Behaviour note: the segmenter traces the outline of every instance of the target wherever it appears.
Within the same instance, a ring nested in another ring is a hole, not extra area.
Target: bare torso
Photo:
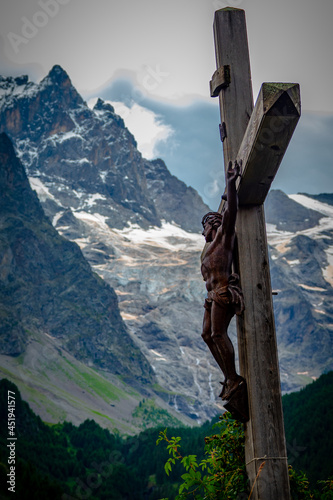
[[[214,239],[208,248],[203,259],[201,267],[201,271],[206,284],[207,292],[218,287],[222,287],[228,284],[228,279],[231,273],[231,269],[233,257],[233,248],[235,235],[226,234],[223,230],[223,224],[219,228]]]

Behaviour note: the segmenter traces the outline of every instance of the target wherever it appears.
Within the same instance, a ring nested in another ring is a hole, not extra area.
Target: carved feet
[[[240,421],[244,423],[249,420],[248,400],[247,391],[247,386],[246,382],[244,378],[239,376],[239,378],[234,381],[229,381],[222,383],[223,387],[220,397],[226,402],[224,405],[225,409],[230,412],[233,418]]]

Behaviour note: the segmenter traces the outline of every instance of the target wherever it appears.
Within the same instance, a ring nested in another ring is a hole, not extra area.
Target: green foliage
[[[92,500],[145,500],[156,500],[164,496],[174,498],[175,487],[164,474],[163,465],[166,458],[166,451],[155,446],[157,429],[148,429],[137,436],[123,437],[102,428],[94,420],[87,420],[77,427],[68,422],[51,425],[47,425],[33,413],[28,404],[22,400],[18,388],[6,379],[1,379],[0,384],[0,479],[5,479],[8,472],[7,425],[7,394],[9,390],[15,393],[17,433],[17,455],[19,459],[17,464],[17,498],[31,500],[35,499],[62,500],[85,498]],[[204,437],[210,425],[208,423],[200,428],[193,429],[182,427],[176,429],[181,434],[186,447],[192,446],[200,451]],[[6,499],[8,494],[6,480],[0,480],[0,498]],[[140,407],[145,408],[146,400]]]
[[[15,497],[25,500],[67,500],[85,498],[93,500],[147,500],[196,498],[213,500],[248,498],[249,494],[244,462],[244,438],[242,425],[231,419],[229,414],[225,414],[216,425],[209,421],[197,428],[181,427],[168,428],[168,435],[165,429],[148,429],[136,436],[124,437],[102,428],[92,420],[87,420],[77,427],[67,422],[54,425],[47,425],[33,413],[28,404],[22,400],[17,386],[3,378],[0,382],[0,499],[12,498],[7,489],[6,477],[8,473],[7,422],[7,392],[15,392],[15,407],[17,440],[17,491]],[[320,482],[312,484],[303,471],[289,467],[292,500],[333,500],[333,477],[321,475]],[[324,439],[330,442],[330,427],[323,427]],[[311,452],[314,459],[318,459],[310,447],[298,454]],[[155,446],[156,438],[159,443],[164,442],[167,446]],[[146,408],[146,401],[141,402],[140,410]],[[319,465],[326,466],[321,460],[319,448]],[[325,388],[328,379],[324,377],[323,384]],[[326,423],[326,415],[324,411],[322,421]],[[297,423],[302,428],[304,418]],[[313,429],[318,439],[323,437]],[[319,391],[322,383],[319,378]]]
[[[239,498],[239,494],[247,491],[247,477],[245,469],[244,446],[244,437],[242,425],[231,418],[229,413],[225,413],[219,422],[213,427],[218,428],[219,433],[205,438],[205,458],[198,462],[196,455],[183,456],[180,452],[180,437],[174,437],[168,438],[166,430],[160,432],[157,444],[164,440],[167,444],[166,448],[171,456],[166,462],[164,468],[168,476],[176,462],[180,462],[185,470],[181,477],[183,481],[180,485],[176,500],[182,500],[191,497],[198,499],[215,499],[228,500]]]
[[[181,437],[167,437],[167,429],[160,431],[157,444],[166,441],[166,448],[170,456],[163,467],[168,477],[178,461],[186,472],[180,475],[182,481],[178,486],[178,494],[174,500],[184,500],[188,498],[193,498],[197,500],[228,500],[239,499],[243,494],[245,498],[251,499],[245,466],[244,439],[243,426],[231,418],[229,413],[225,413],[218,424],[213,427],[218,428],[220,432],[205,438],[205,458],[199,462],[196,455],[189,455],[183,456],[180,451],[181,447]],[[333,477],[326,480],[318,481],[317,489],[313,489],[306,474],[301,471],[297,471],[289,464],[289,472],[291,495],[292,500],[333,500]]]
[[[290,465],[288,466],[289,474],[290,486],[291,496],[293,500],[309,500],[314,498],[313,494],[310,490],[309,480],[304,472],[296,472]]]
[[[319,379],[299,391],[282,397],[286,438],[289,463],[298,471],[305,471],[312,487],[316,487],[317,481],[326,479],[333,474],[333,434],[332,430],[333,414],[333,372],[322,375]]]
[[[145,428],[163,426],[168,425],[177,426],[181,426],[182,423],[165,410],[158,407],[153,399],[149,399],[147,400],[143,399],[135,409],[132,414],[133,418],[139,420],[142,427]]]
[[[289,473],[291,496],[292,500],[333,500],[333,476],[327,480],[323,481],[318,481],[318,489],[314,490],[311,488],[310,490],[310,483],[305,473],[295,471],[289,464]]]
[[[332,476],[326,480],[318,481],[318,483],[321,487],[322,488],[321,493],[321,500],[332,500],[333,498],[333,476]]]

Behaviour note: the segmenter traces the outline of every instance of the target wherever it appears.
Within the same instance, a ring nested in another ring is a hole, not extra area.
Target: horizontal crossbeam
[[[236,158],[243,161],[243,173],[238,183],[238,197],[240,205],[259,205],[264,202],[282,160],[300,116],[300,90],[298,84],[288,83],[263,83],[260,92]]]

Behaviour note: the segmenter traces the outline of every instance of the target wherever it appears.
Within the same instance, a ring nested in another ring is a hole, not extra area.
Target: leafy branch
[[[239,493],[247,491],[247,479],[244,462],[244,438],[241,425],[230,418],[229,414],[225,414],[217,425],[221,432],[205,438],[205,451],[206,457],[198,464],[196,455],[190,455],[182,456],[179,450],[181,438],[177,437],[168,438],[166,429],[160,432],[157,444],[163,441],[167,443],[166,448],[171,456],[164,465],[165,471],[168,476],[177,461],[181,463],[186,472],[181,475],[182,482],[179,487],[179,494],[175,500],[182,500],[190,497],[198,500],[219,498],[228,500],[239,498]]]
[[[182,481],[179,486],[175,500],[186,500],[190,498],[198,500],[236,500],[242,498],[251,500],[254,487],[265,466],[265,461],[261,464],[250,492],[245,466],[244,434],[242,425],[231,418],[229,413],[225,413],[214,427],[219,432],[205,438],[205,457],[198,465],[197,455],[189,455],[183,456],[180,451],[180,437],[167,438],[167,429],[160,432],[156,443],[165,442],[170,457],[164,465],[165,472],[169,476],[177,462],[186,470],[181,476]],[[321,491],[310,489],[310,483],[305,473],[294,469],[289,464],[289,475],[292,500],[333,500],[333,478],[329,477],[327,481],[317,481]]]

